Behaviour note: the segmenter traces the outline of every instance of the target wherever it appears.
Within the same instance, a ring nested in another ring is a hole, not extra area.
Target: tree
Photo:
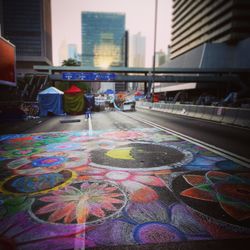
[[[62,65],[63,66],[80,66],[81,64],[81,62],[76,60],[77,59],[70,58],[66,60],[63,60]]]

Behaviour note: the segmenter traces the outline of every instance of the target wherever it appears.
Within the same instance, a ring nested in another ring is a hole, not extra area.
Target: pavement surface
[[[128,113],[132,117],[141,120],[145,119],[152,122],[155,122],[160,125],[199,140],[223,149],[246,158],[250,159],[250,129],[226,124],[218,123],[217,122],[200,119],[167,113],[158,111],[144,110],[138,108],[139,111],[134,113]]]
[[[80,117],[53,117],[48,120],[27,121],[11,127],[4,125],[5,134],[1,127],[0,149],[0,249],[113,249],[246,249],[250,238],[250,176],[248,167],[198,145],[156,128],[143,124],[117,112],[94,115],[92,121]]]
[[[6,120],[1,120],[0,123],[0,135],[9,134],[13,134],[24,133],[39,125],[43,122],[49,119],[48,117],[35,117],[25,120],[18,119]]]

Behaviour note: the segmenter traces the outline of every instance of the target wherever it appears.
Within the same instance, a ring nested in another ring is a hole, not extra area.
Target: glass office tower
[[[90,12],[82,12],[81,20],[82,24],[82,66],[107,67],[120,67],[125,66],[126,52],[125,20],[125,15],[118,13],[112,13]]]

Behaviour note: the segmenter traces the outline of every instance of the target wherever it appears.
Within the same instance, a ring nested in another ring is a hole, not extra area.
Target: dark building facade
[[[33,71],[33,65],[52,65],[52,48],[51,25],[51,4],[50,0],[21,0],[23,1],[15,0],[1,0],[0,4],[1,6],[1,32],[4,37],[16,46],[16,59],[17,73],[25,73]]]
[[[238,69],[250,69],[250,1],[246,0],[173,0],[172,32],[172,36],[169,55],[165,64],[160,67],[173,68],[179,68],[212,69],[210,68],[221,69],[229,68]],[[180,83],[160,84],[155,87],[155,92],[163,93],[167,99],[177,99],[181,92],[190,96],[189,101],[193,101],[198,97],[202,95],[210,95],[219,99],[224,98],[232,92],[237,92],[239,97],[247,96],[250,81],[245,77],[241,85],[233,82],[223,84],[199,82],[185,83]]]
[[[174,58],[198,46],[207,42],[214,43],[221,43],[234,44],[250,36],[250,1],[246,0],[216,0],[218,1],[210,0],[173,0],[172,32],[171,51],[171,58]]]

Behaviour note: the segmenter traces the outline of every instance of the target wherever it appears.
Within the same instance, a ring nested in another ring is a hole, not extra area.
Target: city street
[[[79,249],[89,248],[112,249],[156,249],[235,249],[236,244],[239,250],[248,242],[250,234],[250,201],[249,196],[250,188],[249,161],[247,153],[249,146],[249,130],[209,123],[195,119],[189,119],[157,112],[139,110],[134,112],[109,111],[94,113],[91,119],[86,120],[84,116],[63,116],[51,117],[20,134],[0,135],[0,219],[0,249]]]
[[[154,0],[150,1],[116,0],[41,0],[37,1],[0,0],[0,250],[225,250],[246,250],[250,244],[250,24],[250,1],[241,0],[213,1]]]

